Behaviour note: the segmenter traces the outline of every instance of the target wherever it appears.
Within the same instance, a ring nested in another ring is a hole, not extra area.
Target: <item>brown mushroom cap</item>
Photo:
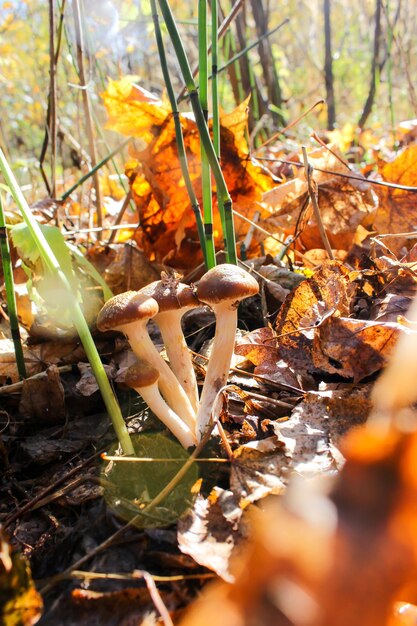
[[[166,284],[162,281],[154,281],[141,289],[140,293],[145,294],[146,296],[154,298],[157,302],[161,313],[173,310],[178,310],[184,308],[198,307],[200,303],[192,287],[180,282],[173,286]]]
[[[149,319],[156,315],[159,309],[156,301],[150,297],[135,291],[128,291],[115,296],[106,302],[99,313],[97,319],[97,327],[100,331],[115,330],[124,325],[132,323],[142,319]]]
[[[197,295],[200,300],[208,304],[215,304],[227,300],[235,301],[237,302],[248,297],[256,295],[259,291],[259,285],[255,278],[245,270],[233,264],[221,264],[207,271],[200,280],[197,287]]]
[[[160,375],[158,370],[145,360],[142,360],[129,367],[126,372],[124,381],[127,386],[134,388],[140,388],[147,387],[156,383]]]

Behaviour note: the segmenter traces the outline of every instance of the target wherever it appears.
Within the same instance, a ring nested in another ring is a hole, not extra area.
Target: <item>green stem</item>
[[[219,104],[218,81],[218,0],[212,0],[211,6],[212,24],[212,98],[213,120],[213,144],[218,159],[220,160],[220,123]],[[222,200],[218,194],[217,198],[222,224],[222,229],[223,235],[226,231],[226,227],[224,219],[224,206],[221,206]],[[227,244],[224,240],[224,248],[227,249]]]
[[[151,7],[158,50],[160,59],[161,67],[173,115],[178,153],[182,173],[189,198],[196,221],[199,239],[202,250],[206,268],[210,268],[204,230],[204,227],[199,203],[194,190],[189,171],[184,141],[178,108],[168,68],[165,51],[159,21],[159,16],[157,12],[156,0],[151,0]]]
[[[211,170],[207,155],[201,143],[201,176],[204,222],[204,231],[207,250],[209,254],[208,263],[209,269],[216,265],[215,251],[213,235],[213,216],[212,197]],[[208,66],[207,43],[207,4],[206,0],[199,0],[198,5],[198,31],[199,53],[199,97],[201,106],[206,124],[208,120]]]
[[[232,201],[227,188],[220,165],[213,146],[196,87],[180,35],[167,0],[159,0],[160,7],[179,62],[184,81],[189,93],[190,100],[199,132],[201,142],[206,153],[216,181],[218,195],[223,201],[224,210],[225,228],[224,238],[227,242],[226,257],[229,263],[237,264],[237,260],[232,209]]]
[[[20,334],[15,296],[13,273],[7,230],[1,195],[0,193],[0,247],[6,293],[6,297],[11,335],[13,341],[15,353],[17,370],[20,378],[23,379],[27,376]]]
[[[63,288],[63,304],[69,308],[74,323],[98,384],[105,404],[111,419],[119,441],[125,454],[134,454],[134,449],[116,398],[113,393],[108,379],[102,364],[89,328],[77,299],[74,295],[72,286],[60,266],[31,211],[1,149],[0,151],[0,169],[15,201],[38,248],[42,259],[46,268],[59,279]]]

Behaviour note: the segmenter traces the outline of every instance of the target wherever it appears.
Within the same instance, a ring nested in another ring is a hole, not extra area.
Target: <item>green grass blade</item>
[[[62,286],[62,297],[71,314],[73,322],[76,328],[95,376],[105,404],[111,419],[119,441],[125,454],[134,454],[134,449],[116,398],[115,398],[87,323],[77,299],[73,295],[73,288],[62,270],[45,237],[38,223],[33,216],[24,196],[0,148],[0,169],[15,201],[39,250],[40,255],[46,268],[59,279]]]
[[[201,176],[203,207],[204,221],[204,230],[207,250],[209,255],[208,264],[209,268],[216,266],[214,241],[213,236],[213,214],[212,197],[211,170],[207,155],[202,144],[201,144]],[[208,45],[207,38],[207,0],[199,0],[198,7],[198,32],[199,54],[199,98],[206,124],[208,120],[208,60],[207,49]]]
[[[197,89],[192,74],[182,41],[169,5],[168,0],[159,0],[159,4],[171,39],[175,49],[176,54],[189,95],[200,137],[203,147],[206,153],[216,181],[217,191],[223,202],[226,230],[224,234],[227,243],[226,254],[227,262],[237,264],[237,260],[234,227],[232,209],[232,201],[228,191],[218,159],[212,143],[208,128],[200,102]]]
[[[192,208],[195,216],[200,244],[202,249],[205,264],[208,270],[212,266],[209,261],[210,255],[207,250],[204,228],[200,207],[190,177],[182,130],[178,108],[169,72],[159,21],[159,16],[157,12],[156,1],[151,0],[151,7],[153,18],[155,33],[162,71],[173,115],[178,153],[183,177]]]
[[[26,378],[26,371],[20,333],[15,296],[13,274],[7,230],[1,195],[0,193],[0,248],[6,292],[6,298],[10,323],[10,330],[15,352],[17,369],[21,379]]]

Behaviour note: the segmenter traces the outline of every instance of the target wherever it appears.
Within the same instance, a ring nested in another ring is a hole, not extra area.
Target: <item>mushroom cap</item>
[[[258,283],[254,277],[242,268],[232,264],[220,264],[206,272],[200,280],[197,287],[197,295],[200,300],[210,305],[229,300],[233,302],[237,302],[248,297],[256,295],[259,291],[259,287]]]
[[[141,320],[148,320],[157,314],[158,310],[158,305],[156,301],[150,297],[135,291],[129,291],[117,295],[106,302],[100,311],[97,318],[97,328],[101,331],[116,330],[122,326]]]
[[[126,372],[124,381],[127,386],[134,388],[141,388],[150,386],[156,383],[160,375],[158,370],[145,360],[141,360],[128,368]]]
[[[155,299],[158,304],[160,313],[167,312],[173,310],[179,310],[183,308],[192,308],[201,305],[193,288],[183,283],[179,282],[175,284],[168,284],[162,281],[155,281],[142,288],[139,292]]]

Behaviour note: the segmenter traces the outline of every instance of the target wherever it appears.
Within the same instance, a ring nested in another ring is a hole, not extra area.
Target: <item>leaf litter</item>
[[[143,573],[150,573],[162,601],[177,624],[280,625],[397,626],[414,623],[416,607],[415,415],[408,409],[382,423],[373,415],[371,398],[379,372],[389,364],[399,338],[415,340],[415,321],[407,318],[409,305],[416,293],[415,248],[408,232],[413,231],[415,195],[412,191],[376,186],[332,147],[309,152],[322,220],[337,261],[328,261],[311,207],[300,156],[290,155],[295,165],[286,169],[287,180],[279,184],[256,160],[250,159],[245,141],[246,101],[234,113],[222,115],[222,164],[237,212],[252,221],[259,211],[263,230],[253,236],[246,263],[260,280],[261,294],[240,309],[240,328],[229,386],[225,387],[218,431],[195,464],[182,496],[145,512],[161,488],[171,438],[135,394],[123,387],[123,371],[132,361],[131,351],[119,335],[95,336],[100,351],[133,435],[158,441],[159,455],[144,444],[141,461],[118,467],[118,461],[100,460],[100,452],[115,450],[114,437],[85,356],[76,339],[67,337],[65,319],[58,334],[44,312],[49,290],[40,267],[20,239],[19,250],[30,271],[27,294],[20,288],[20,321],[26,330],[24,351],[30,378],[20,384],[6,325],[2,322],[0,348],[0,463],[3,471],[0,492],[0,520],[7,534],[1,537],[0,573],[15,615],[25,606],[21,624],[159,624],[158,598]],[[111,128],[141,141],[131,145],[126,170],[141,229],[121,231],[117,244],[89,246],[87,258],[114,293],[137,289],[158,278],[162,262],[175,270],[195,271],[201,260],[194,221],[180,176],[172,119],[165,104],[125,79],[111,82],[104,96]],[[379,176],[386,181],[415,187],[415,146],[412,142],[390,163],[377,162]],[[193,352],[200,353],[213,334],[213,320],[203,309],[185,318],[184,331]],[[78,265],[76,256],[67,257],[68,271],[82,279],[91,299],[83,301],[92,320],[103,300],[103,286],[85,264]],[[199,190],[199,144],[193,119],[181,117],[193,180]],[[236,215],[238,238],[246,236],[250,225]],[[44,593],[45,609],[28,573],[29,560],[38,587]],[[218,578],[194,601],[206,578]],[[111,478],[112,472],[131,485],[127,489]],[[203,376],[206,362],[200,357],[198,373]],[[215,223],[216,242],[220,242],[220,225]],[[283,241],[288,241],[287,256],[281,254]],[[140,516],[148,523],[129,523]]]

